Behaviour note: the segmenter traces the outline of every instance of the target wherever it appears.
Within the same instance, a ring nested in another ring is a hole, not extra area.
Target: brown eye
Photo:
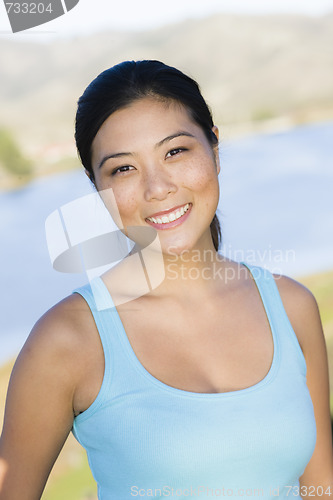
[[[182,147],[180,148],[176,148],[171,150],[167,153],[166,158],[174,156],[185,151],[187,151],[187,149]]]
[[[124,173],[130,170],[131,169],[133,169],[133,167],[126,165],[124,166],[118,167],[113,170],[111,174],[113,176],[117,174],[118,173]]]

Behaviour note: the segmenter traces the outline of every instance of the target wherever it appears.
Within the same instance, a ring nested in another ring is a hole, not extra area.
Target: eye
[[[175,148],[171,150],[166,154],[166,158],[169,158],[179,154],[185,151],[187,151],[187,148],[181,147],[177,148]]]
[[[117,174],[125,173],[129,171],[135,167],[133,167],[128,165],[124,165],[116,168],[111,172],[112,177],[113,176]]]

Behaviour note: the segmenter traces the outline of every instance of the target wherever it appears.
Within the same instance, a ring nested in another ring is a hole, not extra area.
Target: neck
[[[165,272],[165,277],[164,284],[168,289],[172,289],[181,293],[184,289],[194,291],[206,291],[215,287],[217,281],[221,281],[223,278],[225,263],[224,257],[217,252],[214,248],[207,248],[201,251],[197,250],[186,251],[177,256],[168,256],[164,258]]]
[[[210,293],[214,293],[230,279],[229,273],[230,269],[229,260],[215,250],[211,240],[205,245],[177,253],[173,252],[163,253],[160,246],[155,243],[146,247],[135,246],[129,256],[116,266],[106,273],[103,277],[114,299],[115,305],[130,301],[147,294],[157,297],[170,296],[181,298],[192,296],[204,296],[208,297]]]
[[[196,294],[207,293],[223,285],[225,272],[228,271],[228,260],[216,251],[211,238],[206,238],[193,248],[189,250],[175,250],[167,252],[157,251],[157,247],[152,251],[143,250],[142,254],[148,277],[152,281],[156,283],[151,285],[151,293],[154,295],[164,295],[164,294],[177,296],[191,293]]]

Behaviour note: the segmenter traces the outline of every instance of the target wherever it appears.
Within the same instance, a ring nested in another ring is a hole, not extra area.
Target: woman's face
[[[123,226],[151,226],[157,229],[163,253],[179,254],[185,250],[213,248],[210,232],[210,223],[216,211],[219,195],[218,176],[219,170],[218,147],[212,149],[203,131],[190,117],[185,108],[172,101],[166,103],[151,97],[146,97],[136,101],[128,107],[119,110],[108,117],[99,130],[92,144],[92,163],[96,187],[99,191],[112,188]]]

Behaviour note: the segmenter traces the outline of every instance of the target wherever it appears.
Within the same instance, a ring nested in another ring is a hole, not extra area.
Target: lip
[[[146,218],[146,222],[157,230],[162,230],[171,229],[183,223],[188,217],[190,213],[192,208],[192,204],[190,203],[189,202],[189,207],[187,211],[182,216],[175,220],[168,223],[164,223],[160,224],[149,220]],[[184,205],[180,205],[171,209],[172,210],[163,211],[150,216],[151,217],[161,216],[161,215],[170,213],[186,205],[185,203]]]
[[[148,216],[148,217],[152,218],[153,217],[155,218],[159,216],[166,215],[175,211],[180,208],[185,206],[188,203],[184,203],[184,204],[179,205],[163,211],[158,212]],[[190,202],[189,204],[191,205]]]

